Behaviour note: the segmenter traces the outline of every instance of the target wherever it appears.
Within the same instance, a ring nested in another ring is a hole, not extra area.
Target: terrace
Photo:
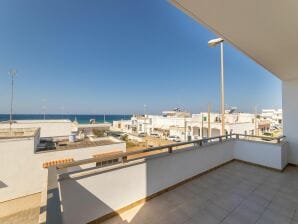
[[[252,223],[298,223],[298,202],[296,196],[298,188],[298,169],[294,167],[287,167],[283,173],[278,172],[236,161],[234,161],[218,169],[212,171],[202,176],[196,178],[182,185],[178,186],[174,189],[154,198],[146,203],[143,203],[104,222],[104,224],[139,223],[147,224],[162,223],[182,223],[186,224],[211,223],[239,224]]]
[[[110,156],[100,157],[49,167],[48,172],[48,187],[43,191],[40,223],[166,223],[197,223],[196,220],[202,220],[199,223],[248,223],[254,223],[258,220],[267,220],[267,216],[280,206],[281,213],[288,203],[292,212],[285,211],[286,215],[277,213],[273,215],[292,221],[296,207],[296,202],[294,198],[286,202],[282,200],[298,191],[298,183],[291,179],[298,174],[298,169],[289,166],[282,172],[286,166],[287,143],[283,137],[275,138],[265,142],[259,137],[233,134],[208,139],[174,144]],[[108,159],[118,159],[121,163],[105,167],[96,167],[95,164]],[[88,168],[69,172],[66,168],[83,166],[89,164]],[[156,151],[161,153],[150,155],[143,154]],[[244,222],[235,222],[241,218]]]

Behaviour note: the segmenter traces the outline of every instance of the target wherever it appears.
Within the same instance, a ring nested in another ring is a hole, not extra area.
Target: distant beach
[[[65,115],[59,114],[46,114],[45,117],[46,121],[48,119],[68,119],[72,121],[76,120],[81,124],[85,124],[89,123],[90,119],[95,119],[96,123],[102,123],[104,122],[104,118],[105,116],[105,121],[108,122],[112,123],[113,121],[125,119],[129,119],[133,116],[131,115],[84,115],[64,114]],[[42,120],[44,119],[44,115],[42,114],[14,114],[13,116],[13,120]],[[9,120],[9,114],[0,114],[0,121],[4,121]]]

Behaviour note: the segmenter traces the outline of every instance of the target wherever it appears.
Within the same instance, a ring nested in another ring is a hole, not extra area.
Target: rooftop
[[[100,146],[121,143],[122,141],[110,136],[109,137],[91,138],[86,138],[79,140],[74,141],[76,142],[69,142],[69,139],[48,140],[39,144],[40,151],[47,150],[68,150],[73,149],[84,148]]]
[[[32,124],[39,123],[72,123],[72,121],[67,119],[47,119],[43,120],[14,120],[13,123],[28,124],[28,123]],[[9,125],[9,121],[4,121],[0,122],[0,123],[4,124],[8,123]]]
[[[39,130],[39,128],[16,128],[8,129],[10,128],[6,128],[4,129],[0,129],[0,139],[17,138],[32,137],[36,135]]]

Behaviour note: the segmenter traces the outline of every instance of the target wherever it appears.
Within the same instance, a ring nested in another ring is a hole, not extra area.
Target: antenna
[[[9,120],[10,126],[10,135],[11,133],[12,117],[13,111],[13,105],[14,89],[14,79],[17,73],[17,70],[15,69],[10,69],[8,75],[9,73],[9,75],[11,78],[11,98],[10,113],[10,122]]]

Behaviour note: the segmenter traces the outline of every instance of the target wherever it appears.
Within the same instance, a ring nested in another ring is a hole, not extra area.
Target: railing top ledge
[[[120,159],[127,158],[128,156],[139,155],[141,156],[138,158],[144,158],[148,156],[149,155],[143,155],[142,157],[142,153],[151,152],[157,151],[160,150],[168,149],[168,152],[171,153],[173,148],[175,147],[192,144],[196,144],[199,146],[203,145],[204,143],[209,142],[212,140],[218,139],[218,141],[222,141],[222,139],[238,139],[240,135],[241,136],[246,137],[250,137],[262,139],[264,136],[247,135],[241,134],[236,134],[232,133],[234,134],[224,135],[214,137],[191,141],[164,145],[155,147],[137,150],[136,151],[119,153],[118,155],[114,155],[98,157],[81,160],[63,164],[56,165],[57,168],[60,169],[87,164],[92,163],[107,161],[107,160]],[[271,140],[275,140],[279,143],[285,136],[281,136],[279,137],[264,137],[267,139]]]
[[[119,153],[118,155],[105,156],[94,158],[85,159],[68,163],[60,164],[59,164],[55,166],[59,169],[81,165],[82,165],[95,162],[99,162],[116,159],[122,159],[120,158],[141,154],[141,153],[152,152],[167,149],[180,146],[192,144],[196,144],[201,145],[200,143],[216,139],[228,138],[226,137],[232,135],[222,135],[224,136],[219,136],[203,139],[191,141],[175,143],[174,144],[170,144],[154,147],[142,149],[134,151],[128,152]]]

